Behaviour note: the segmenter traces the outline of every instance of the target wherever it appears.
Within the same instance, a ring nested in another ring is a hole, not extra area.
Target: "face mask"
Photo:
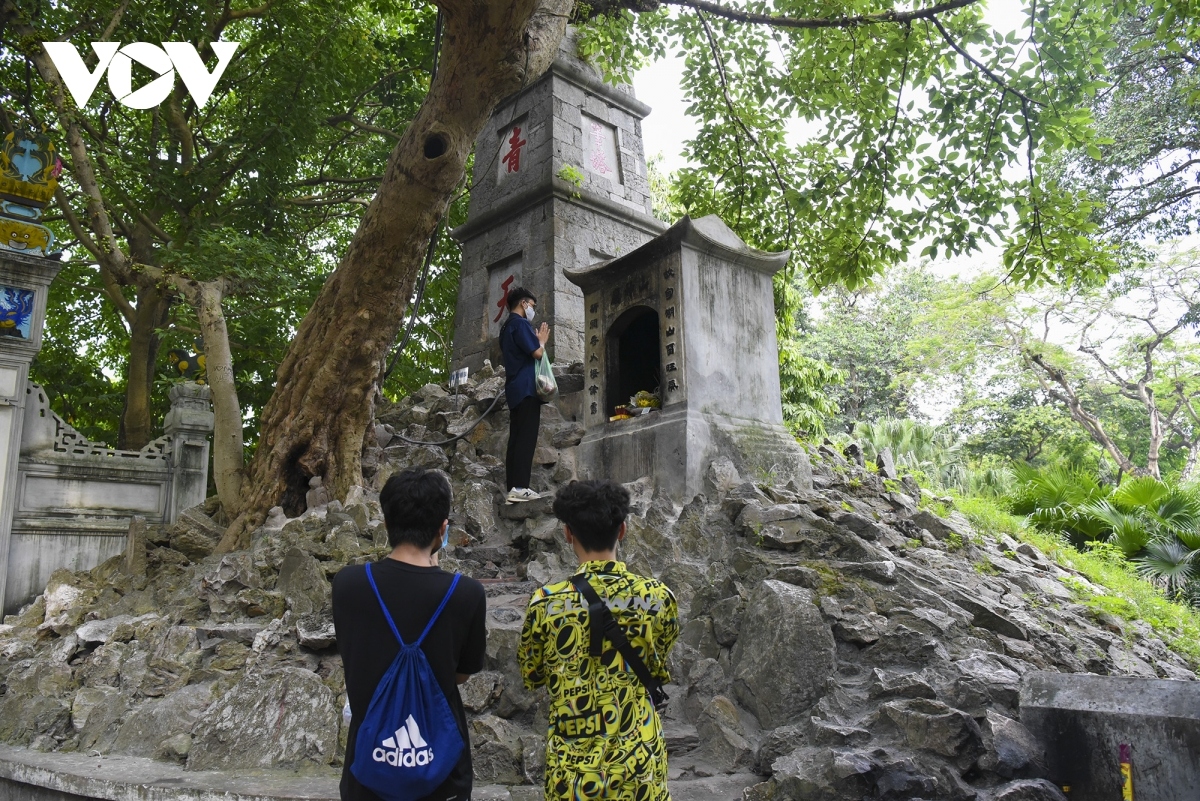
[[[449,525],[446,525],[444,531],[441,547],[443,550],[448,548],[449,542]]]
[[[534,320],[536,313],[534,307],[526,307],[525,312],[525,316],[527,320],[531,322]]]

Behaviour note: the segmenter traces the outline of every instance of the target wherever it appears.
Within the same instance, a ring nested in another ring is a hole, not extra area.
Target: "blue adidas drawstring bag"
[[[377,686],[358,731],[351,771],[359,782],[386,801],[411,801],[429,794],[444,781],[459,761],[465,744],[449,704],[420,646],[434,625],[454,591],[461,576],[456,573],[449,589],[418,639],[411,645],[404,643],[380,594],[369,566],[367,576],[385,618],[400,646],[399,653]]]

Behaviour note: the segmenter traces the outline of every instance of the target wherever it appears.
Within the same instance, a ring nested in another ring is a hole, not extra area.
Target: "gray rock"
[[[409,451],[407,467],[421,467],[436,470],[447,470],[450,465],[450,460],[443,448],[431,445],[413,446]]]
[[[987,710],[984,731],[991,736],[987,753],[979,761],[980,768],[994,773],[1006,779],[1029,778],[1050,778],[1044,759],[1044,751],[1032,734],[1019,722]]]
[[[124,691],[106,686],[81,690],[72,706],[72,722],[75,722],[75,707],[79,705],[79,713],[83,719],[79,731],[78,747],[80,751],[87,752],[93,750],[107,752],[111,750],[122,722],[129,708],[130,699]]]
[[[182,553],[194,560],[198,560],[211,554],[224,533],[224,529],[212,521],[203,511],[202,507],[198,506],[183,511],[171,529],[170,538],[170,547]]]
[[[720,456],[710,462],[706,470],[706,484],[715,492],[715,497],[720,498],[725,496],[732,490],[742,484],[742,479],[732,461],[728,457]]]
[[[1067,801],[1067,797],[1056,785],[1045,779],[1024,779],[1008,783],[994,790],[986,797],[987,801]]]
[[[144,577],[148,570],[147,547],[147,525],[144,517],[134,514],[130,519],[122,568],[129,576]]]
[[[693,647],[704,657],[716,659],[721,650],[721,645],[716,639],[711,618],[703,616],[691,619],[683,628],[680,637],[680,641]]]
[[[797,565],[784,567],[777,571],[774,577],[776,580],[813,590],[818,590],[822,582],[819,572],[811,568]]]
[[[1158,675],[1152,666],[1132,653],[1115,645],[1110,645],[1107,651],[1112,663],[1114,672],[1121,675],[1139,676],[1145,678],[1157,678]]]
[[[147,701],[126,717],[119,729],[112,747],[114,751],[127,755],[149,757],[156,754],[165,740],[180,734],[190,734],[193,727],[213,701],[213,686],[208,683],[186,686],[159,699]]]
[[[969,527],[959,522],[941,518],[927,510],[919,510],[912,516],[911,521],[916,526],[927,530],[940,540],[944,540],[952,534],[957,534],[964,542],[969,540],[972,533]]]
[[[897,570],[895,562],[890,560],[882,560],[880,561],[854,562],[841,562],[831,563],[831,567],[845,573],[863,578],[882,584],[890,584],[895,583]]]
[[[552,515],[553,495],[544,495],[540,498],[532,501],[508,504],[502,503],[499,507],[499,517],[508,520],[523,520],[533,517],[544,517]]]
[[[702,711],[696,723],[696,729],[699,737],[714,765],[726,772],[731,772],[738,768],[751,766],[754,761],[754,749],[745,736],[745,732],[741,724],[736,706],[726,697],[717,694]]]
[[[887,619],[868,609],[860,609],[852,603],[843,601],[835,596],[821,597],[820,608],[824,614],[834,620],[832,628],[834,635],[839,640],[861,646],[871,645],[879,639],[888,624]]]
[[[889,621],[889,628],[867,652],[866,658],[878,665],[923,665],[948,661],[949,656],[945,646],[937,639],[925,633],[894,621]]]
[[[746,604],[737,596],[724,599],[712,606],[708,613],[712,617],[713,631],[716,641],[721,645],[727,647],[733,646],[738,637]]]
[[[898,476],[892,452],[889,448],[885,448],[877,454],[876,462],[881,478],[896,480]]]
[[[820,745],[851,746],[865,745],[871,738],[871,734],[868,730],[855,726],[837,724],[814,716],[811,720],[810,731],[810,739],[813,744]]]
[[[816,605],[811,591],[778,581],[766,580],[758,587],[748,601],[739,638],[731,656],[737,698],[751,710],[766,728],[785,724],[807,711],[823,693],[826,679],[833,673],[835,647],[832,633]]]
[[[340,704],[335,704],[333,694],[314,672],[298,668],[286,667],[264,673],[247,673],[223,698],[212,704],[196,724],[187,764],[189,770],[232,770],[274,767],[326,766],[332,764],[337,754],[338,717],[341,713]]]
[[[798,748],[806,744],[808,740],[808,727],[801,725],[789,725],[779,727],[771,731],[762,742],[756,754],[755,763],[756,770],[764,775],[770,775],[774,761],[791,753]]]
[[[302,646],[315,650],[322,650],[331,647],[336,644],[336,635],[332,615],[326,611],[300,616],[295,626],[297,638]]]
[[[477,713],[483,711],[500,697],[503,686],[503,674],[495,671],[483,671],[472,675],[465,683],[459,685],[459,690],[465,709]]]
[[[869,689],[869,697],[874,698],[888,698],[892,697],[907,698],[926,698],[931,699],[936,697],[936,693],[929,683],[916,674],[894,674],[875,668],[873,671],[875,678]]]
[[[729,690],[730,684],[724,667],[715,658],[698,658],[687,673],[688,694],[684,705],[685,713],[690,720],[695,720],[713,697],[726,694]]]
[[[737,519],[746,505],[753,502],[757,503],[762,506],[767,506],[771,504],[771,499],[762,492],[754,482],[746,481],[731,490],[721,503],[721,508],[724,514],[731,520]]]
[[[1019,703],[1020,683],[1020,676],[1002,663],[992,654],[977,650],[971,652],[969,656],[954,663],[963,676],[974,680],[986,687],[993,701],[1015,709]]]
[[[983,751],[981,729],[970,715],[935,700],[925,699],[909,699],[900,701],[891,701],[881,705],[881,711],[896,724],[911,747],[929,750],[947,757],[963,759],[964,767],[979,757]]]
[[[86,622],[77,628],[74,635],[84,644],[106,643],[120,624],[133,620],[131,615],[119,615],[114,617],[102,620],[94,620]]]
[[[190,751],[192,740],[191,734],[181,733],[168,738],[162,742],[154,754],[154,758],[162,760],[184,763]]]
[[[331,603],[331,587],[318,561],[313,557],[298,548],[292,548],[286,555],[280,567],[276,590],[283,595],[295,615],[306,615],[321,611]]]
[[[834,517],[835,522],[843,526],[864,539],[871,541],[879,540],[884,534],[884,529],[877,523],[860,514],[852,513],[844,513]]]
[[[793,801],[859,801],[865,797],[870,797],[874,789],[880,765],[871,754],[822,746],[804,746],[772,762],[771,770],[779,790],[779,797]]]
[[[75,731],[82,731],[86,725],[90,716],[95,709],[103,707],[119,697],[119,691],[114,688],[104,687],[84,687],[77,692],[71,706],[71,724]]]
[[[260,624],[247,622],[243,623],[204,624],[195,627],[196,635],[204,639],[219,638],[238,642],[248,646],[253,644],[256,636],[265,627]]]
[[[1028,640],[1028,634],[1025,629],[1016,623],[1002,611],[1000,606],[991,602],[980,596],[971,597],[963,593],[956,593],[950,598],[954,603],[973,615],[973,625],[992,631],[1009,638],[1020,640]]]
[[[146,671],[140,687],[142,694],[153,697],[160,697],[171,693],[188,684],[193,671],[199,666],[202,655],[194,629],[186,626],[172,626],[167,630],[160,643],[149,653],[146,663]]]
[[[470,480],[456,495],[455,500],[456,519],[460,519],[469,534],[478,540],[484,539],[496,530],[494,496],[497,488],[493,484]]]
[[[553,447],[557,449],[562,449],[572,447],[578,445],[581,441],[586,430],[582,425],[573,422],[565,425],[557,430],[552,434],[550,442]]]
[[[475,780],[484,783],[521,784],[525,782],[523,766],[525,752],[520,738],[524,732],[513,723],[493,715],[485,715],[470,722],[472,757]]]

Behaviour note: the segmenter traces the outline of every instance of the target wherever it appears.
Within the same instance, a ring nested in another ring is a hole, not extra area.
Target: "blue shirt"
[[[510,313],[500,333],[500,345],[506,376],[505,390],[508,407],[512,409],[525,399],[536,395],[535,370],[535,360],[532,354],[543,346],[534,331],[532,324],[525,317]]]

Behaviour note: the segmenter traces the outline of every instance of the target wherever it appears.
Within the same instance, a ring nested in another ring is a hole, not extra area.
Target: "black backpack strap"
[[[578,574],[571,577],[571,582],[588,602],[590,637],[589,655],[599,657],[603,652],[603,639],[611,641],[649,693],[654,707],[661,710],[669,699],[660,681],[652,675],[629,641],[625,631],[616,620],[608,606],[600,597],[590,583],[586,575]]]

